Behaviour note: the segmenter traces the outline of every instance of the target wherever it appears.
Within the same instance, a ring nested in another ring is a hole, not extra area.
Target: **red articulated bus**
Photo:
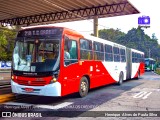
[[[18,94],[27,94],[45,96],[62,96],[73,93],[78,92],[81,97],[88,95],[88,90],[96,87],[108,84],[115,83],[122,84],[123,81],[128,79],[137,78],[144,73],[144,53],[134,49],[128,48],[122,45],[115,43],[102,39],[96,37],[83,35],[75,31],[66,28],[60,27],[55,27],[52,26],[48,27],[38,27],[30,28],[19,31],[16,39],[15,44],[13,55],[12,74],[11,82],[12,92]]]

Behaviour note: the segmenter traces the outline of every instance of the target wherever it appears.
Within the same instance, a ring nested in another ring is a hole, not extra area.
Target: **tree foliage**
[[[101,38],[115,42],[117,42],[117,40],[126,35],[124,34],[126,33],[121,32],[120,29],[118,29],[114,30],[112,27],[111,29],[107,29],[99,30],[99,37]]]
[[[1,28],[0,29],[0,61],[5,61],[13,59],[12,58],[12,54],[14,46],[14,39],[16,35],[16,33],[13,29]]]
[[[137,28],[133,28],[126,33],[128,34],[126,34],[122,32],[118,29],[114,30],[116,29],[107,29],[99,30],[99,37],[114,42],[127,46],[127,47],[136,49],[141,51],[145,53],[145,57],[151,57],[155,59],[156,59],[160,58],[160,45],[158,44],[158,40],[153,32],[152,36],[153,37],[151,37],[144,33],[144,30],[139,27]]]

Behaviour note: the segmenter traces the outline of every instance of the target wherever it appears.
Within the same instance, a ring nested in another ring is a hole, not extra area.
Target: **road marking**
[[[146,99],[152,92],[149,92],[149,93],[145,95],[142,99]]]
[[[152,91],[160,92],[160,89],[150,88],[143,88],[143,90],[147,91],[151,91],[154,92]]]
[[[151,92],[142,91],[138,93],[133,96],[133,98],[140,98],[144,99],[148,98],[148,96],[153,92]]]
[[[53,106],[49,105],[37,105],[35,106],[39,108],[52,109],[58,109],[63,108],[69,105],[73,104],[73,102],[64,102],[64,103]]]
[[[137,88],[133,89],[136,91],[140,91],[153,92],[160,92],[160,88]]]
[[[147,92],[143,91],[140,92],[132,97],[136,98],[139,98],[145,95]]]
[[[54,106],[50,105],[38,105],[26,103],[22,103],[12,102],[7,102],[2,104],[11,105],[24,106],[28,106],[26,107],[30,106],[34,106],[32,107],[37,108],[51,109],[57,110],[58,109],[63,108],[69,105],[73,104],[73,102],[65,102]]]

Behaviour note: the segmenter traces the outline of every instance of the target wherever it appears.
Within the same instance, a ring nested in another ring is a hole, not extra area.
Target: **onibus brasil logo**
[[[149,28],[150,26],[150,17],[148,16],[143,16],[145,15],[138,17],[138,25],[141,27]]]

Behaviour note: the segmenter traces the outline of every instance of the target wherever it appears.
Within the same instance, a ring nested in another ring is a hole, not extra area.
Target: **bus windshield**
[[[14,50],[13,55],[13,70],[31,72],[44,72],[55,71],[59,69],[60,59],[60,39],[55,38],[49,39],[43,39],[31,38],[27,38],[23,37],[25,38],[18,38],[16,41]]]
[[[149,64],[149,60],[145,60],[145,65],[148,66]]]

